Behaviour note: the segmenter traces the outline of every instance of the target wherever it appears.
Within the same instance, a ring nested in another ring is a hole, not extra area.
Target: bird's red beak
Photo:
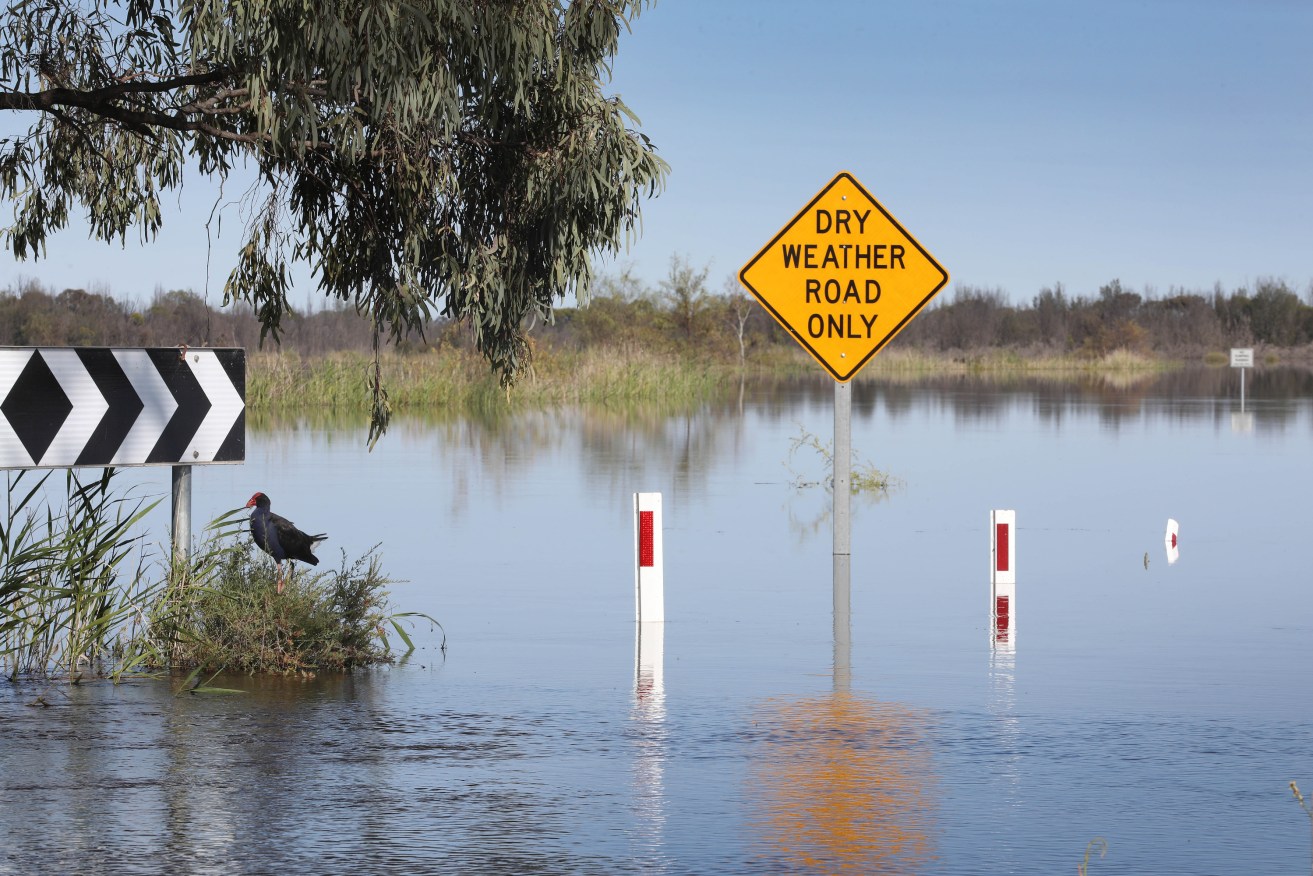
[[[248,508],[254,507],[257,503],[257,500],[260,494],[257,493],[256,495],[252,496],[250,500],[246,503],[245,507]]]

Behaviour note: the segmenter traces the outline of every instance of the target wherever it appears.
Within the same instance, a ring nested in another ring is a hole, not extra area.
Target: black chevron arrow
[[[33,353],[0,408],[10,423],[14,432],[34,462],[39,462],[47,449],[54,440],[73,407],[39,350]]]
[[[145,406],[117,361],[112,350],[101,348],[83,348],[76,350],[79,358],[109,405],[108,409],[77,459],[75,465],[102,465],[112,459]]]
[[[152,361],[178,405],[177,409],[147,458],[146,463],[188,463],[183,457],[190,441],[204,420],[212,404],[177,349],[152,349],[147,351]]]
[[[245,459],[245,411],[243,411],[236,420],[215,457],[215,461],[240,461]],[[226,350],[218,352],[218,358],[232,382],[239,396],[245,399],[245,350]]]
[[[214,462],[244,461],[245,457],[245,411],[238,415],[231,429],[215,456]]]

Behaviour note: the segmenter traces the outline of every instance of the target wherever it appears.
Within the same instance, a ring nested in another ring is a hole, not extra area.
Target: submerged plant
[[[125,575],[128,559],[141,545],[141,537],[128,534],[133,526],[156,505],[113,492],[115,469],[107,468],[85,483],[73,468],[66,473],[65,510],[57,513],[46,498],[45,488],[53,473],[42,474],[33,485],[24,471],[8,477],[5,513],[0,522],[0,666],[8,677],[65,674],[76,681],[87,668],[98,667],[113,649],[115,632],[131,618],[151,586],[143,583],[144,553],[139,553],[137,566]]]
[[[1087,844],[1083,861],[1077,868],[1078,876],[1088,876],[1088,870],[1091,853],[1097,850],[1099,858],[1102,858],[1106,856],[1108,848],[1108,843],[1103,837],[1096,837]]]
[[[888,474],[877,469],[873,464],[862,461],[854,450],[849,479],[851,494],[856,495],[866,493],[885,495],[898,484],[897,480]],[[834,458],[831,444],[822,442],[819,437],[800,427],[799,435],[791,439],[789,455],[790,464],[800,449],[808,448],[816,452],[821,458],[828,475],[825,481],[828,487],[833,488],[833,478]],[[797,488],[816,486],[821,482],[807,480],[786,463],[794,477],[792,483]]]
[[[1293,795],[1303,810],[1310,820],[1311,828],[1313,828],[1313,810],[1300,792],[1295,781],[1290,781],[1289,786]]]

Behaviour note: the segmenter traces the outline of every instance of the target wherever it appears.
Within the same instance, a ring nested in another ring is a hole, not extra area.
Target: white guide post
[[[1010,650],[1015,647],[1016,625],[1016,512],[1012,510],[991,510],[990,515],[990,525],[991,641],[996,647]]]
[[[635,500],[636,620],[641,623],[659,623],[664,621],[663,547],[662,542],[662,493],[635,493]]]

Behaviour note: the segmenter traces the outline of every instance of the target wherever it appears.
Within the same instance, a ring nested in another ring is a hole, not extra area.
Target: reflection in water
[[[914,873],[933,858],[933,783],[929,742],[924,736],[925,716],[904,707],[872,701],[852,691],[851,568],[849,554],[833,554],[833,693],[800,700],[770,700],[758,711],[755,724],[763,732],[761,750],[754,758],[749,793],[760,813],[754,824],[762,850],[758,854],[770,872]]]
[[[635,404],[531,409],[512,403],[459,418],[450,411],[408,412],[395,418],[387,441],[410,446],[415,465],[441,464],[448,471],[451,488],[442,498],[454,519],[463,518],[477,501],[474,494],[509,495],[539,466],[576,464],[585,474],[589,488],[624,494],[659,473],[672,504],[704,493],[713,473],[743,455],[751,430],[775,423],[827,422],[832,418],[834,383],[827,376],[819,375],[759,379],[727,385],[722,396],[679,408]],[[852,420],[854,427],[877,421],[881,430],[894,430],[932,412],[947,411],[962,430],[1013,419],[1030,420],[1058,431],[1083,419],[1096,418],[1104,430],[1115,432],[1133,424],[1206,422],[1219,432],[1232,429],[1236,386],[1229,369],[1196,367],[1173,371],[1054,376],[1027,374],[902,376],[874,373],[852,382]],[[311,411],[288,418],[253,410],[248,417],[249,430],[272,457],[318,451],[320,444],[365,445],[366,421],[336,412]],[[1297,426],[1313,432],[1307,401],[1313,394],[1313,369],[1274,368],[1255,371],[1252,392],[1254,410],[1245,427],[1260,433],[1277,433]],[[808,541],[828,526],[831,502],[825,488],[799,490],[784,509],[800,543]],[[825,481],[824,461],[818,456],[793,461],[815,465],[794,475],[806,480]],[[878,447],[857,447],[876,466],[898,477],[897,463],[881,457]],[[789,445],[783,442],[777,449],[782,480],[790,469]],[[883,495],[866,490],[854,501],[876,503]]]
[[[991,651],[989,677],[991,690],[990,705],[994,720],[991,748],[997,754],[995,761],[995,773],[1004,788],[1004,796],[1000,803],[1009,810],[1021,805],[1021,753],[1023,748],[1020,721],[1017,714],[1016,693],[1016,654],[1012,648],[997,647]]]
[[[663,674],[664,622],[636,623],[636,666],[634,707],[632,714],[635,739],[633,805],[638,823],[634,846],[634,855],[644,872],[660,872],[668,863],[664,850],[666,819],[664,768],[667,748],[665,694]]]
[[[1095,409],[1104,424],[1115,427],[1147,415],[1183,421],[1211,420],[1219,427],[1229,424],[1239,402],[1237,386],[1230,368],[1191,367],[1167,371],[1099,372],[1086,374],[986,373],[979,374],[897,375],[869,371],[851,383],[853,423],[887,418],[895,422],[925,408],[950,409],[959,422],[998,419],[1014,409],[1030,410],[1043,422],[1059,425],[1068,417]],[[823,419],[833,404],[833,381],[818,373],[780,377],[761,377],[727,386],[719,397],[688,405],[633,403],[576,407],[562,406],[545,411],[519,406],[514,401],[463,413],[448,409],[408,410],[393,421],[397,430],[412,424],[427,433],[447,427],[473,445],[490,440],[511,442],[517,452],[529,448],[560,423],[586,411],[591,438],[604,445],[615,440],[618,432],[637,431],[670,450],[672,457],[686,466],[700,454],[711,434],[698,428],[697,421],[741,419],[745,406],[761,411],[767,420]],[[1248,395],[1264,429],[1280,430],[1294,423],[1299,411],[1287,402],[1313,397],[1313,368],[1275,367],[1255,370]],[[308,433],[367,428],[365,413],[313,408],[291,414],[278,414],[256,408],[247,412],[247,428],[256,435]]]
[[[760,813],[754,824],[760,847],[758,856],[767,872],[916,873],[935,857],[936,788],[925,714],[896,704],[875,702],[855,693],[838,691],[809,699],[768,701],[759,709],[756,720],[762,734],[761,751],[754,757],[749,790]]]
[[[595,861],[589,844],[579,842],[581,797],[522,768],[542,761],[543,738],[563,735],[548,715],[479,713],[390,693],[390,672],[319,678],[311,682],[237,676],[220,682],[247,690],[243,697],[173,697],[167,683],[78,686],[55,708],[35,710],[16,704],[12,689],[0,692],[0,720],[6,733],[0,751],[0,826],[5,836],[0,873],[213,873],[334,872],[409,873],[442,871],[463,873],[618,872],[612,860]],[[562,862],[545,869],[543,860]]]

